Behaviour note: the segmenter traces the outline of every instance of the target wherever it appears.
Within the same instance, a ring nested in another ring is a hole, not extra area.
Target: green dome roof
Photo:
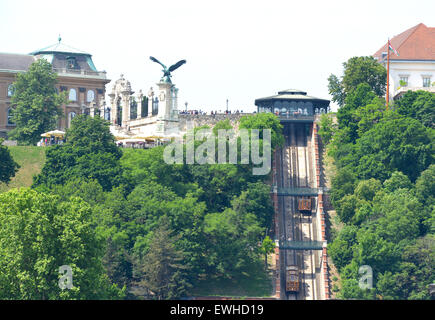
[[[86,55],[91,56],[91,54],[85,52],[65,44],[64,44],[59,41],[59,42],[39,50],[33,52],[29,54],[34,55],[53,53],[66,53],[80,55]]]

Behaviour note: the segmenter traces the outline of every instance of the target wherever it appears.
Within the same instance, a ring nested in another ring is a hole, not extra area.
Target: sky
[[[172,73],[172,81],[179,90],[178,108],[184,110],[186,101],[189,109],[200,109],[206,111],[226,109],[226,99],[230,110],[253,111],[255,99],[277,94],[280,90],[293,88],[305,91],[310,95],[324,99],[330,99],[327,79],[330,74],[343,75],[342,63],[354,56],[372,55],[392,37],[420,23],[435,28],[435,0],[355,1],[330,1],[230,0],[209,1],[205,0],[124,1],[76,0],[69,1],[43,0],[0,0],[0,52],[19,53],[26,54],[56,43],[60,33],[63,43],[92,54],[94,63],[99,71],[106,70],[108,78],[113,81],[106,86],[106,91],[110,92],[112,85],[122,74],[131,82],[132,90],[147,93],[150,87],[157,88],[156,84],[162,76],[161,66],[151,61],[148,56],[154,56],[168,67],[184,58],[188,62]]]

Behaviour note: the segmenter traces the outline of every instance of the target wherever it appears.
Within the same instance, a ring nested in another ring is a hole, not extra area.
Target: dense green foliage
[[[371,56],[365,57],[351,57],[348,61],[343,63],[344,73],[341,80],[335,75],[331,74],[328,79],[328,86],[329,92],[332,96],[332,100],[340,106],[347,104],[346,100],[349,94],[358,87],[359,84],[363,83],[367,84],[372,91],[378,96],[382,96],[385,94],[386,80],[386,69]]]
[[[81,177],[98,180],[105,191],[111,190],[115,186],[123,184],[122,169],[119,162],[123,152],[117,148],[114,142],[114,138],[111,134],[109,128],[109,124],[104,120],[98,117],[89,117],[81,114],[73,119],[71,128],[66,135],[66,143],[62,145],[57,145],[48,149],[46,155],[46,163],[42,170],[41,174],[35,178],[35,186],[43,184],[49,186],[60,185],[65,183],[69,180]]]
[[[57,75],[52,69],[52,65],[44,59],[39,59],[30,66],[28,71],[24,73],[18,73],[16,82],[13,83],[13,94],[11,100],[13,106],[12,113],[12,121],[17,125],[9,134],[10,138],[15,139],[22,144],[34,144],[41,139],[41,134],[48,131],[55,129],[59,118],[62,114],[60,106],[67,101],[64,93],[60,94],[56,93],[55,85],[57,81]]]
[[[245,116],[240,119],[240,123],[239,128],[242,129],[271,129],[271,145],[272,149],[283,145],[284,141],[284,137],[282,134],[282,126],[278,118],[274,114],[270,113],[259,113],[254,116]],[[260,138],[262,138],[262,135],[260,131]]]
[[[409,91],[404,94],[395,104],[395,110],[400,114],[417,119],[425,126],[434,128],[435,122],[435,98],[434,94],[426,91],[418,90],[420,91]]]
[[[109,282],[100,259],[103,254],[102,240],[96,235],[91,218],[92,210],[88,204],[79,198],[72,198],[68,201],[62,202],[55,196],[26,189],[8,191],[0,196],[0,299],[96,299],[119,298],[123,296],[123,292]],[[59,272],[59,266],[68,265],[72,268],[72,288],[62,290],[59,286],[59,279],[63,276]]]
[[[46,212],[54,216],[31,217],[45,220],[31,225],[52,225],[58,229],[45,235],[47,240],[61,247],[63,238],[55,240],[56,235],[66,232],[75,238],[81,250],[87,250],[86,243],[92,243],[94,260],[88,262],[95,264],[89,272],[93,272],[95,281],[101,281],[98,292],[83,285],[77,292],[62,291],[63,298],[118,298],[125,292],[118,288],[125,288],[126,299],[169,299],[188,296],[195,287],[222,280],[236,281],[254,276],[249,273],[263,263],[264,255],[273,251],[273,243],[267,236],[273,212],[269,186],[265,183],[268,175],[252,175],[253,165],[219,164],[168,164],[163,161],[164,145],[147,150],[139,149],[117,149],[107,123],[99,118],[79,116],[73,120],[63,145],[48,147],[46,153],[46,161],[41,173],[35,178],[33,188],[37,191],[28,191],[33,196],[51,204],[54,209]],[[259,115],[243,119],[244,128],[271,128],[273,145],[277,145],[283,140],[278,119],[273,115]],[[57,226],[52,220],[62,216],[67,220],[80,219],[79,230],[87,233],[74,234],[67,223]],[[218,129],[232,129],[228,120],[217,124]],[[53,254],[53,265],[63,258],[63,252]],[[49,287],[49,298],[56,298],[59,290]],[[25,299],[38,298],[37,293],[26,296],[19,292],[16,296]],[[79,272],[86,277],[85,266],[77,264]],[[7,277],[17,277],[12,268]],[[16,204],[11,202],[12,210],[19,211]],[[30,252],[34,259],[39,259],[39,254]],[[33,206],[30,211],[46,210]],[[35,239],[45,239],[40,237],[38,232],[34,232]],[[33,277],[35,273],[28,276],[31,281],[37,281]],[[7,297],[7,292],[0,290],[0,294]],[[27,268],[35,267],[31,260]],[[8,263],[17,263],[12,257]],[[77,251],[77,262],[81,251]],[[266,273],[265,265],[261,272]]]
[[[334,160],[337,171],[332,180],[331,201],[341,222],[345,225],[335,236],[328,249],[341,278],[338,297],[345,299],[430,299],[429,285],[435,281],[435,274],[432,269],[435,264],[435,182],[433,108],[432,103],[435,98],[435,94],[426,92],[408,92],[391,106],[392,111],[385,111],[385,103],[370,83],[358,83],[349,84],[344,104],[337,113],[338,127],[332,126],[332,119],[323,119],[321,123],[322,141],[328,143],[327,149],[329,154]],[[358,270],[362,265],[369,265],[373,271],[373,289],[361,289],[358,284],[359,277]],[[362,79],[368,76],[362,71],[356,78]]]
[[[0,182],[8,183],[18,170],[21,167],[14,160],[9,151],[7,147],[2,145],[2,144],[4,140],[0,138]]]

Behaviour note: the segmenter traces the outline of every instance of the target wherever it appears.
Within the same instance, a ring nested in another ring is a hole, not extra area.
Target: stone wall
[[[218,122],[223,120],[228,119],[233,127],[236,129],[238,128],[238,123],[241,117],[248,115],[252,115],[252,113],[234,113],[232,114],[225,114],[205,115],[201,115],[181,114],[177,117],[179,117],[179,131],[185,132],[187,128],[187,122],[193,123],[193,126],[196,127],[207,125],[211,128]]]

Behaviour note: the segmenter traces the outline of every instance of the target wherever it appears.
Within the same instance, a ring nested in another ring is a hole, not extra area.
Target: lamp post
[[[226,99],[226,109],[228,115],[228,99]]]
[[[187,110],[188,102],[185,102],[185,110],[187,114]]]

